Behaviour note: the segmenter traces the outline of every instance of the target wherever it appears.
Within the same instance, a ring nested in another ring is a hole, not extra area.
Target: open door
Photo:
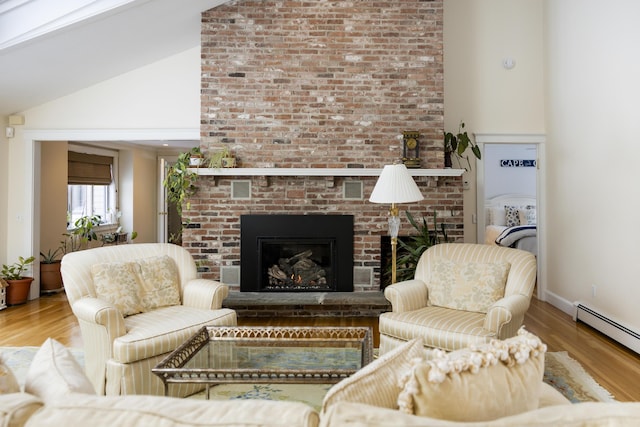
[[[159,169],[159,186],[158,209],[158,241],[166,243],[174,243],[181,246],[181,229],[182,219],[177,210],[175,204],[167,202],[167,197],[166,190],[163,184],[167,171],[172,161],[176,161],[176,157],[161,157],[159,160],[158,171]]]

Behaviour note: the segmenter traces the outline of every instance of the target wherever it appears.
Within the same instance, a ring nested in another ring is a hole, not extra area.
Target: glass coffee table
[[[304,383],[334,384],[353,374],[371,361],[373,357],[372,331],[370,327],[272,327],[250,326],[206,326],[199,330],[196,334],[161,361],[152,371],[163,380],[166,396],[170,384],[189,383],[206,385],[207,399],[211,385],[230,383]]]

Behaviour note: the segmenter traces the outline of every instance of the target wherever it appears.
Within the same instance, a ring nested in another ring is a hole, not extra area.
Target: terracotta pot
[[[61,273],[60,271],[61,261],[57,261],[52,263],[40,263],[40,292],[47,292],[60,290],[63,286]]]
[[[9,285],[6,289],[7,293],[6,297],[7,301],[7,305],[17,305],[26,303],[29,293],[31,284],[34,279],[31,277],[23,277],[22,279],[14,280],[6,280],[7,284]]]

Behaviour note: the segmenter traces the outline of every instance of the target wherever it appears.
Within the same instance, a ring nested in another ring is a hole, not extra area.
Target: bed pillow
[[[491,263],[469,262],[457,262],[442,258],[436,258],[432,264],[431,273],[428,284],[429,294],[429,301],[432,305],[459,310],[485,313],[492,304],[503,297],[507,278],[510,268],[510,263],[505,261],[499,261]]]
[[[489,221],[488,225],[506,226],[506,211],[504,207],[490,207],[489,210]]]
[[[398,397],[398,404],[401,411],[415,415],[459,422],[477,422],[488,421],[533,410],[538,408],[544,370],[544,356],[547,348],[538,337],[521,329],[517,336],[503,341],[494,340],[488,344],[448,353],[440,350],[435,351],[430,360],[415,363],[402,380],[403,390]]]
[[[520,225],[519,211],[520,207],[518,206],[505,206],[506,226],[509,227]]]
[[[518,213],[519,217],[519,225],[535,225],[537,221],[536,215],[536,211],[535,207],[527,207],[519,209]]]

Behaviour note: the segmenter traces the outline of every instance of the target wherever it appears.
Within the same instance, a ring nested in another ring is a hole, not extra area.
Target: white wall
[[[9,145],[0,140],[0,166],[5,162],[8,166],[0,174],[0,187],[6,174],[10,177],[6,197],[0,198],[0,220],[3,214],[7,216],[0,231],[0,238],[6,229],[6,239],[2,239],[0,255],[6,250],[6,259],[12,260],[20,255],[27,256],[36,253],[39,247],[39,234],[34,225],[40,212],[34,212],[35,183],[39,178],[39,172],[36,162],[37,141],[55,140],[84,141],[122,141],[174,139],[199,139],[200,101],[200,49],[197,47],[163,60],[21,113],[25,118],[25,125],[16,128],[16,136]],[[32,286],[31,297],[37,296],[37,287]]]
[[[537,0],[444,0],[444,43],[445,131],[457,131],[459,122],[464,121],[470,134],[477,133],[543,134],[545,129],[544,119],[543,60],[543,3]],[[464,179],[469,181],[470,190],[465,191],[464,202],[465,210],[464,214],[465,242],[476,242],[476,227],[472,221],[472,214],[476,213],[476,194],[475,165],[473,171],[464,173]],[[517,64],[510,70],[503,68],[502,61],[508,57],[513,58]]]
[[[9,175],[8,166],[8,152],[9,140],[5,139],[5,132],[0,132],[0,265],[9,262],[7,256],[7,248],[8,244],[7,240],[8,212],[9,201],[7,196],[8,194],[8,179]],[[7,126],[8,120],[4,117],[0,117],[0,123],[3,129]]]
[[[515,194],[531,196],[532,198],[536,198],[536,167],[501,167],[501,160],[537,160],[536,146],[532,144],[485,144],[483,155],[485,200],[499,195],[508,194]]]
[[[547,148],[548,286],[551,291],[567,302],[579,300],[595,307],[636,330],[640,330],[640,319],[637,308],[640,297],[640,223],[634,214],[640,210],[640,193],[637,186],[640,181],[640,144],[637,140],[640,130],[640,77],[640,54],[640,27],[636,24],[640,11],[640,3],[635,0],[613,0],[605,3],[594,0],[546,0],[546,92]],[[592,285],[597,286],[596,297],[592,296]]]

